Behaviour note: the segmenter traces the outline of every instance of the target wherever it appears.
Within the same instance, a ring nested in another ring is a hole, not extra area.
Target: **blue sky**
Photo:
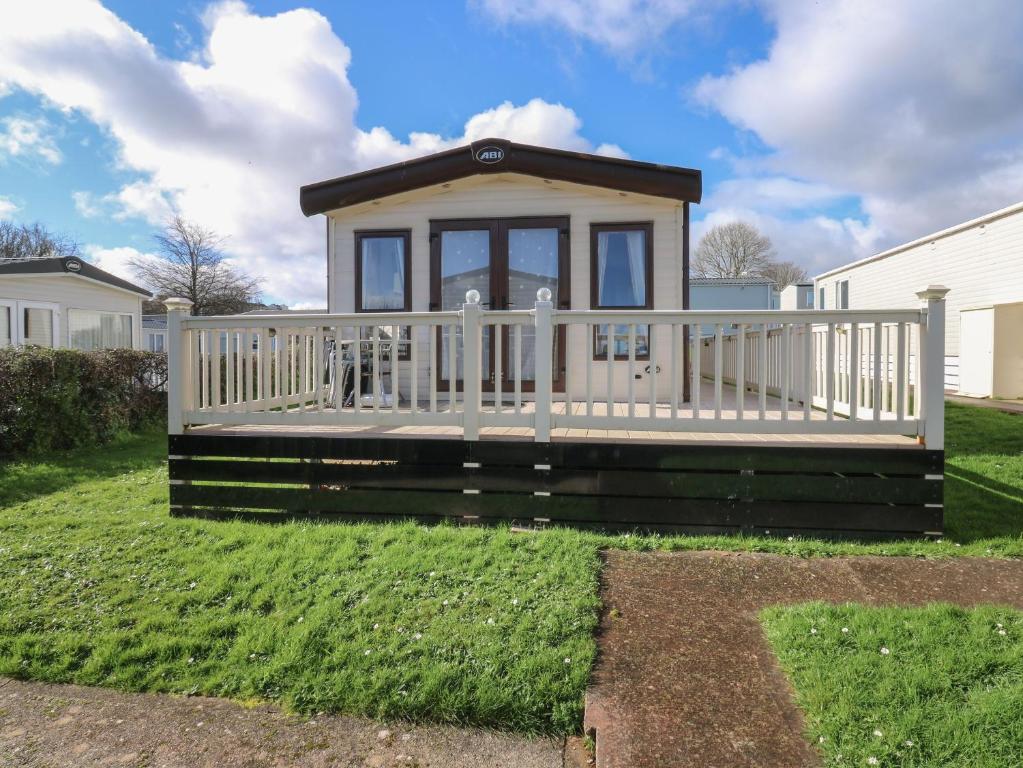
[[[297,185],[443,148],[488,131],[526,141],[700,168],[705,174],[705,203],[694,211],[698,230],[735,217],[753,221],[772,237],[780,257],[805,265],[811,273],[1023,198],[1023,63],[1017,42],[1023,34],[1021,4],[991,0],[964,11],[961,3],[855,0],[810,4],[792,0],[665,0],[654,4],[640,0],[471,0],[467,3],[264,2],[236,3],[41,0],[0,10],[0,216],[43,223],[78,238],[93,261],[125,275],[129,258],[152,251],[152,233],[169,211],[180,211],[228,236],[226,249],[242,268],[268,277],[267,297],[295,304],[322,304],[322,223],[305,221],[298,210]]]

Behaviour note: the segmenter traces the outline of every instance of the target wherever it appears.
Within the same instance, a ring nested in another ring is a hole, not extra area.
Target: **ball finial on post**
[[[552,294],[551,289],[545,286],[540,288],[537,292],[536,297],[538,301],[543,302],[551,302]]]
[[[466,304],[479,304],[481,296],[478,290],[474,289],[471,289],[466,292],[465,299]]]

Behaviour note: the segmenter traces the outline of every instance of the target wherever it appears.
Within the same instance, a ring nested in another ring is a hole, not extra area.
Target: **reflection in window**
[[[87,351],[99,349],[132,348],[132,315],[83,310],[69,310],[68,317],[71,348]]]
[[[0,305],[0,348],[6,347],[12,345],[13,341],[12,322],[12,307]]]
[[[648,224],[628,224],[624,225],[595,225],[592,231],[591,288],[592,305],[594,309],[647,309],[653,306],[649,290],[652,266],[651,236],[653,228]],[[629,358],[629,326],[617,325],[610,329],[606,324],[595,327],[594,356],[599,359],[607,357],[610,338],[611,354],[616,360]],[[635,325],[635,358],[649,357],[649,325]]]
[[[402,311],[408,309],[408,298],[406,290],[406,263],[407,234],[395,235],[363,235],[359,237],[360,252],[361,294],[361,304],[358,311]]]
[[[473,288],[480,293],[483,308],[490,308],[489,301],[491,290],[490,267],[490,229],[475,230],[445,230],[441,232],[441,253],[440,258],[441,280],[441,311],[462,309],[467,291]],[[490,352],[491,326],[483,326],[482,361],[484,379],[489,377],[491,369]],[[449,361],[449,336],[446,329],[441,336],[441,377],[446,380],[450,380]],[[455,374],[457,379],[461,379],[460,373],[464,368],[461,324],[455,326],[456,342]]]
[[[618,359],[629,358],[629,325],[614,325],[612,335],[612,356]],[[649,325],[635,325],[636,359],[649,356]],[[608,325],[595,326],[595,357],[598,359],[607,357]]]
[[[23,335],[23,344],[28,345],[34,345],[44,347],[53,347],[53,311],[45,308],[25,307],[23,321],[24,326]]]
[[[641,230],[625,231],[602,231],[597,233],[597,308],[638,308],[647,306],[646,286],[647,280],[646,231]]]

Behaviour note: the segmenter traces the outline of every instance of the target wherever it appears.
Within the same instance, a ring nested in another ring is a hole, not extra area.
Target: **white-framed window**
[[[849,309],[849,290],[848,279],[836,282],[836,308],[841,309]]]
[[[16,300],[0,298],[0,347],[9,345],[24,346],[59,347],[59,305],[55,303]]]
[[[822,310],[825,309],[825,296],[826,294],[824,285],[819,288],[819,305],[818,309]]]
[[[0,299],[0,348],[11,346],[15,343],[16,333],[16,301]]]
[[[132,348],[132,316],[127,314],[78,309],[71,309],[68,314],[69,344],[71,348],[85,351],[116,348]]]
[[[163,352],[165,349],[165,339],[166,333],[163,331],[152,331],[146,333],[146,348],[148,351],[159,352]]]

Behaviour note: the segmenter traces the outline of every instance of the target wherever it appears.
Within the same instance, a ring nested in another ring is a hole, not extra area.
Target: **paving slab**
[[[820,765],[818,752],[803,738],[804,724],[790,687],[762,633],[756,614],[765,606],[817,600],[877,604],[921,604],[943,600],[960,604],[1001,603],[1023,608],[1023,562],[966,558],[941,561],[885,557],[800,559],[776,555],[741,553],[637,553],[608,551],[602,586],[604,604],[597,665],[587,694],[585,728],[596,733],[598,768],[641,768],[645,766],[758,767],[784,768]]]
[[[124,693],[104,689],[0,679],[0,767],[5,768],[40,768],[110,766],[166,768],[279,768],[297,766],[316,768],[381,768],[385,766],[464,768],[503,766],[522,768],[563,768],[563,740],[531,739],[479,729],[380,723],[363,718],[326,716],[304,719],[288,716],[269,704],[249,708],[224,699]]]

